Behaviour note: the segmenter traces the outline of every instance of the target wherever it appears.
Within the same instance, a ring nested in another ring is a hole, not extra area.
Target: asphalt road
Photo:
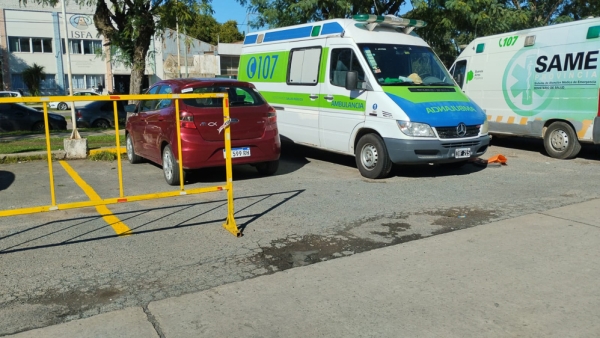
[[[436,166],[397,167],[388,179],[375,181],[362,178],[355,167],[353,158],[286,144],[279,172],[273,177],[260,177],[251,166],[234,167],[234,185],[236,220],[245,235],[237,239],[221,227],[226,213],[226,194],[222,192],[120,204],[108,206],[113,218],[101,217],[96,207],[0,218],[0,336],[131,306],[145,306],[151,301],[207,289],[224,284],[405,242],[584,201],[599,197],[600,163],[596,147],[585,146],[579,157],[568,161],[552,159],[544,155],[541,140],[512,138],[496,140],[484,158],[500,153],[508,158],[508,165],[500,167],[481,167],[470,164],[460,169],[449,170]],[[0,166],[0,210],[50,204],[48,173],[44,160]],[[115,197],[119,194],[116,162],[95,162],[83,160],[66,162],[96,194],[103,198]],[[149,163],[134,165],[123,162],[125,196],[173,190],[164,181],[160,167]],[[53,167],[58,204],[90,199],[68,173],[62,163],[54,162]],[[217,185],[224,182],[224,168],[198,170],[187,177],[186,188]],[[131,236],[116,236],[114,218],[133,232]]]

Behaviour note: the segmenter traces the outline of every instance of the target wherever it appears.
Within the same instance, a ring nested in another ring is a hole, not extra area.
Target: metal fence
[[[229,98],[227,93],[212,93],[210,94],[173,94],[131,95],[83,96],[79,97],[69,96],[28,97],[0,98],[0,103],[42,103],[44,116],[46,146],[50,187],[50,196],[51,204],[39,206],[5,210],[0,210],[0,217],[21,215],[44,212],[114,204],[178,196],[220,191],[227,190],[227,217],[223,227],[237,237],[242,235],[237,226],[234,216],[231,145],[229,110]],[[147,194],[126,196],[123,189],[123,177],[120,151],[117,152],[119,191],[119,196],[110,198],[60,204],[56,203],[51,151],[48,115],[48,102],[105,101],[113,101],[116,142],[117,151],[120,148],[120,140],[118,120],[117,101],[137,101],[161,99],[173,99],[175,103],[176,121],[180,121],[179,99],[189,99],[191,98],[223,98],[223,125],[226,156],[226,181],[225,185],[197,188],[186,190],[184,188],[181,142],[181,123],[176,123],[179,169],[180,185],[179,190],[166,192],[159,192]]]

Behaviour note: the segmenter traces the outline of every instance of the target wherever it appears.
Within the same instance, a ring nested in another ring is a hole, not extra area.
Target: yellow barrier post
[[[44,121],[45,129],[45,134],[47,153],[47,157],[49,172],[50,185],[51,201],[51,205],[49,209],[53,210],[57,209],[56,204],[55,192],[54,187],[54,181],[52,163],[51,147],[50,142],[49,125],[48,116],[47,103],[43,102]]]
[[[179,100],[175,100],[176,123],[177,146],[178,148],[178,167],[180,182],[180,189],[183,195],[185,194],[184,187],[183,164],[182,152],[181,145],[181,124],[179,106]]]
[[[120,148],[121,150],[120,141],[119,128],[118,113],[117,100],[113,101],[114,115],[115,130],[116,140],[116,151],[118,166],[119,188],[120,193],[120,197],[124,196],[123,186],[122,173],[122,168],[121,157]]]
[[[231,139],[230,132],[229,100],[226,94],[223,99],[224,135],[225,139],[226,161],[226,184],[228,204],[228,212],[226,221],[222,226],[237,237],[241,237],[241,233],[238,228],[234,217],[233,194],[232,171]]]

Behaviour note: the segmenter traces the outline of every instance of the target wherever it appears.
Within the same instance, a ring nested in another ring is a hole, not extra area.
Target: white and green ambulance
[[[362,175],[369,178],[382,178],[388,175],[393,164],[413,164],[436,163],[459,166],[484,153],[489,143],[485,113],[462,92],[426,42],[412,32],[414,28],[424,26],[425,22],[390,16],[358,15],[350,19],[336,19],[252,33],[245,37],[239,67],[239,80],[252,82],[277,112],[277,122],[282,138],[301,144],[355,156],[357,165]]]
[[[563,159],[575,157],[580,152],[582,142],[600,143],[600,120],[598,66],[600,62],[600,18],[592,18],[573,22],[479,38],[475,39],[464,49],[450,70],[462,90],[486,112],[490,133],[500,135],[513,135],[543,138],[546,151],[551,157]]]

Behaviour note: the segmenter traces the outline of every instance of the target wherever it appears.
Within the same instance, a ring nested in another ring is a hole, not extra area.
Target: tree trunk
[[[141,25],[138,28],[139,35],[134,41],[134,46],[132,62],[132,69],[130,81],[130,94],[132,95],[141,93],[142,86],[146,63],[146,57],[149,50],[151,40],[155,32],[153,17],[149,14],[142,14],[141,17],[146,23]]]
[[[134,56],[133,65],[131,73],[130,82],[129,94],[133,95],[141,93],[142,85],[143,78],[145,69],[145,57],[139,57],[139,53],[135,53]],[[146,51],[147,53],[147,48]]]

